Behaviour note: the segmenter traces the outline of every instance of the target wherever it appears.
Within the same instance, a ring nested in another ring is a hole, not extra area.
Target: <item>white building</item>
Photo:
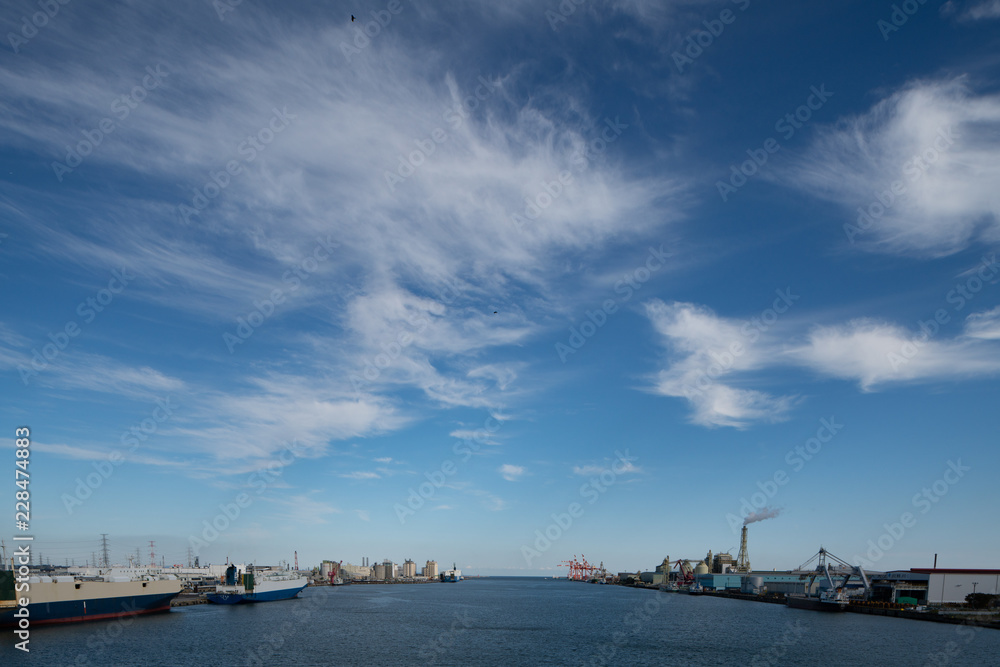
[[[985,593],[995,595],[1000,595],[1000,570],[994,569],[936,569],[912,568],[911,572],[928,574],[928,604],[965,603],[967,595],[974,593]]]

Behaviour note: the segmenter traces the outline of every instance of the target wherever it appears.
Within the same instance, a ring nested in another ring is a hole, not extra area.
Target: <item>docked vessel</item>
[[[15,616],[19,597],[27,599],[28,621],[32,625],[81,622],[170,611],[171,600],[181,592],[182,583],[172,576],[157,578],[151,576],[138,578],[110,576],[89,577],[69,576],[32,576],[27,579],[28,591],[15,591],[13,570],[0,571],[0,627],[13,627],[18,620]]]
[[[445,570],[439,574],[440,581],[445,582],[457,582],[463,579],[461,570],[457,570],[457,565],[453,563],[453,568],[450,570]]]
[[[817,553],[797,570],[805,572],[808,565],[816,559],[817,565],[810,575],[809,581],[805,588],[807,595],[789,595],[786,599],[786,604],[791,608],[840,612],[846,611],[849,601],[848,585],[852,576],[857,576],[863,584],[866,596],[870,594],[871,588],[867,575],[862,567],[852,565],[828,552],[822,546]],[[819,576],[825,578],[827,585],[826,589],[821,591],[818,597],[809,595],[814,579]],[[844,578],[838,586],[834,576]],[[835,562],[831,568],[830,560]]]
[[[308,584],[308,579],[288,572],[256,572],[251,564],[245,572],[240,572],[235,565],[230,565],[226,570],[225,583],[217,586],[215,592],[207,595],[207,601],[216,604],[240,604],[284,600],[296,597]]]
[[[791,595],[786,598],[786,603],[789,607],[819,611],[823,611],[842,612],[847,610],[848,600],[841,590],[825,590],[817,597]]]

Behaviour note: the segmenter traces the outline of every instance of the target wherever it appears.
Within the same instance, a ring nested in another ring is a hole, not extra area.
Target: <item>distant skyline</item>
[[[186,565],[190,548],[203,563],[344,560],[454,562],[469,574],[565,575],[558,563],[581,555],[614,571],[650,570],[661,561],[738,550],[741,526],[749,521],[749,556],[756,569],[795,568],[821,547],[873,570],[938,567],[998,567],[1000,540],[990,513],[997,501],[996,398],[1000,389],[1000,5],[991,0],[921,3],[592,0],[585,2],[276,2],[195,1],[43,5],[17,0],[0,12],[5,46],[0,55],[0,234],[2,417],[12,466],[15,427],[31,428],[31,524],[37,553],[57,564],[91,557],[108,533],[113,561],[139,552]]]

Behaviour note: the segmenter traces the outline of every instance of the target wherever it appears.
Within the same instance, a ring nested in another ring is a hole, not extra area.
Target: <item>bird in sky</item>
[[[351,15],[351,21],[354,22],[355,20],[355,16],[353,15]]]

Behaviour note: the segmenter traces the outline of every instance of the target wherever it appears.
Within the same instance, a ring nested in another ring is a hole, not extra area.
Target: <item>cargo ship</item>
[[[440,581],[445,582],[457,582],[463,580],[462,572],[457,569],[457,564],[453,564],[453,568],[450,570],[445,570],[439,574]]]
[[[296,597],[308,584],[308,579],[294,574],[281,572],[257,572],[252,565],[248,566],[246,572],[240,572],[235,565],[230,565],[226,570],[225,583],[217,586],[215,592],[207,595],[207,601],[216,604],[238,604],[285,600]]]
[[[28,622],[33,626],[37,625],[80,622],[164,612],[170,611],[171,602],[182,590],[181,582],[171,575],[163,578],[146,577],[138,578],[111,576],[84,577],[74,576],[30,576],[27,581],[28,591],[15,591],[15,579],[13,570],[2,570],[0,574],[0,627],[14,627],[21,618],[15,616],[20,598],[27,599]]]

